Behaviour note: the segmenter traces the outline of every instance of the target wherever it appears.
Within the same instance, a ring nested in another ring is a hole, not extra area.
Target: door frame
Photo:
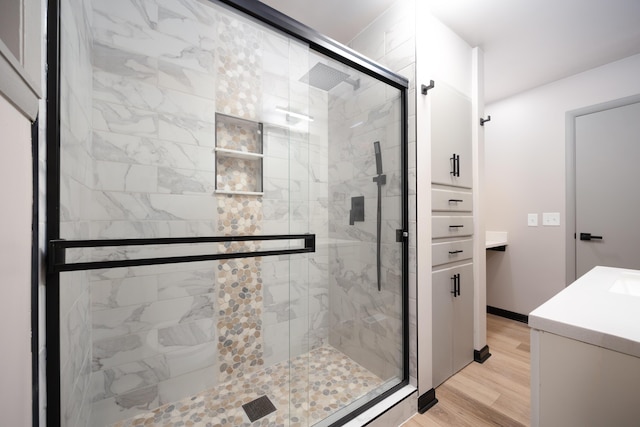
[[[576,120],[578,117],[611,109],[625,106],[640,102],[640,94],[633,95],[565,112],[565,170],[566,174],[565,179],[566,205],[565,254],[566,266],[565,270],[566,280],[565,286],[567,286],[576,280],[576,213],[576,162],[575,158],[576,152]]]

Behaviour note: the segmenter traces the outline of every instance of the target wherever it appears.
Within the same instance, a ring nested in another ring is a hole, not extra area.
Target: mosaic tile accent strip
[[[218,340],[219,382],[225,382],[261,367],[264,363],[263,352],[262,314],[263,310],[262,283],[260,277],[260,261],[252,258],[223,261],[219,262],[218,280],[219,286],[218,299],[219,315],[217,324]]]
[[[225,114],[251,119],[257,117],[257,110],[261,103],[262,46],[261,41],[261,30],[248,22],[220,14],[220,24],[216,28],[218,42],[216,60],[216,69],[218,78],[216,94],[216,109]],[[242,33],[242,37],[237,36]]]
[[[217,296],[218,319],[217,324],[218,348],[218,382],[225,382],[240,377],[263,367],[264,363],[264,340],[262,326],[263,304],[263,284],[261,276],[261,258],[242,258],[219,261],[217,276],[218,291]],[[250,196],[228,195],[218,197],[218,232],[222,235],[247,235],[260,234],[262,219],[262,199]],[[259,250],[260,245],[256,242],[229,242],[221,245],[220,252],[239,252]]]
[[[219,262],[218,280],[218,382],[225,382],[241,377],[264,366],[263,352],[264,348],[262,326],[263,298],[259,259],[249,258],[224,261]],[[260,30],[234,18],[221,15],[220,24],[217,29],[218,43],[216,61],[218,78],[216,91],[217,109],[224,114],[251,119],[257,116],[257,107],[260,103],[261,83],[261,53]],[[223,235],[247,235],[260,234],[262,221],[262,198],[230,195],[217,197],[218,207],[218,234]],[[256,170],[257,163],[236,159],[225,159],[218,156],[216,173],[218,182],[217,188],[236,191],[256,191],[258,187],[257,177],[262,175],[261,170]],[[217,146],[239,151],[262,152],[255,134],[243,127],[217,120]],[[226,244],[220,251],[234,252],[246,250],[253,251],[259,249],[259,244],[250,242]],[[243,37],[237,37],[239,26]]]
[[[161,407],[142,415],[116,423],[111,427],[152,426],[228,426],[241,427],[262,426],[266,427],[303,426],[313,425],[362,396],[382,385],[384,381],[329,345],[311,351],[293,359],[233,380],[218,387]],[[265,394],[276,406],[276,411],[253,423],[246,417],[242,405],[251,401]]]

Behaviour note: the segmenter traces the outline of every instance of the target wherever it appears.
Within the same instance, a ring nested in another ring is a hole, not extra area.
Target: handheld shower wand
[[[382,163],[380,145],[379,141],[375,141],[374,144],[374,148],[376,163],[376,174],[381,175],[382,173]],[[375,178],[374,181],[376,181]]]
[[[381,291],[381,191],[382,185],[386,185],[386,177],[383,173],[380,143],[379,141],[373,142],[376,161],[376,174],[378,175],[373,178],[373,182],[376,182],[378,187],[377,212],[377,279],[378,291]]]

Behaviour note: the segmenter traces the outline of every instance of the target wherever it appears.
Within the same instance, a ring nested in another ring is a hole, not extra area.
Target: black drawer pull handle
[[[451,203],[457,203],[461,202],[460,203],[464,201],[465,200],[459,199],[449,199],[448,202]]]
[[[462,228],[465,226],[463,225],[450,225],[447,227],[452,228]]]
[[[463,250],[456,250],[454,251],[449,251],[449,254],[452,255],[460,253],[463,253]]]

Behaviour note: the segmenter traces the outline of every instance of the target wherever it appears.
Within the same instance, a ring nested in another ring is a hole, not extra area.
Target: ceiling
[[[472,46],[481,46],[485,55],[485,102],[489,103],[515,94],[640,52],[640,0],[415,0],[431,2],[434,15]],[[342,43],[348,42],[385,10],[398,0],[261,0],[265,3]]]

